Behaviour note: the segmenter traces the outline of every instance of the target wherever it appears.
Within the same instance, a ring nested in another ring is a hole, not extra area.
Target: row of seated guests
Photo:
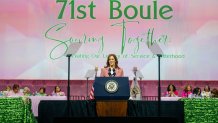
[[[186,85],[183,91],[182,92],[181,97],[185,98],[188,97],[186,98],[200,97],[207,98],[212,97],[216,97],[217,99],[218,95],[218,90],[215,88],[211,91],[209,86],[207,85],[205,86],[203,91],[201,91],[201,88],[197,87],[192,90],[192,86],[190,85]],[[177,91],[175,86],[173,84],[169,84],[171,85],[168,85],[167,90],[165,93],[165,96],[168,97],[178,97],[179,95],[178,91]]]
[[[10,86],[7,86],[5,90],[0,92],[0,96],[14,97],[21,96],[50,96],[50,95],[46,94],[46,89],[45,87],[41,87],[38,92],[37,92],[33,94],[31,92],[29,88],[27,87],[25,87],[22,89],[21,90],[18,84],[14,84],[12,90],[11,90]],[[65,94],[62,90],[61,92],[61,88],[59,86],[55,86],[54,91],[51,93],[51,96],[61,96],[65,96]]]
[[[37,92],[34,94],[33,95],[28,87],[24,87],[22,92],[18,84],[14,84],[13,87],[12,91],[10,87],[11,86],[7,86],[5,90],[1,92],[0,91],[0,96],[7,96],[11,97],[22,96],[50,96],[46,94],[46,88],[42,87],[39,90],[39,92]],[[210,89],[210,88],[207,84],[204,88],[204,91],[201,92],[201,89],[198,87],[197,87],[192,90],[192,86],[191,85],[187,85],[183,91],[181,95],[182,97],[186,97],[190,98],[195,97],[218,97],[218,90],[214,88],[211,92]],[[165,96],[170,97],[175,97],[179,96],[178,92],[173,84],[169,84],[171,85],[168,85],[167,90],[165,93]],[[59,86],[55,86],[54,90],[51,94],[51,96],[61,96],[65,96],[65,94],[61,89]]]

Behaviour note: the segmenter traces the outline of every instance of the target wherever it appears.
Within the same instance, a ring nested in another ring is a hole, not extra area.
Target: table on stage
[[[38,106],[41,100],[67,100],[67,97],[65,96],[32,96],[28,97],[32,100],[32,109],[34,116],[36,116],[37,118],[38,114]],[[177,101],[182,97],[161,97],[161,100],[164,101]]]
[[[33,115],[32,111],[31,110],[31,102],[28,98],[24,97],[1,97],[0,100],[0,123],[36,123],[37,121]]]
[[[68,102],[59,100],[53,101],[45,101],[45,100],[40,102],[39,107],[39,114],[38,119],[40,123],[52,123],[54,118],[61,117],[67,117],[67,112],[66,114],[67,108],[67,103]],[[142,101],[128,100],[127,103],[127,117],[157,117],[157,105],[157,101]],[[72,100],[71,102],[70,100],[71,106],[71,111],[70,116],[73,117],[97,117],[96,104],[97,101],[93,100]],[[162,101],[162,105],[161,109],[163,112],[162,111],[162,116],[167,117],[173,117],[178,119],[179,123],[183,123],[184,117],[184,105],[182,101]]]
[[[32,101],[32,110],[35,117],[38,117],[38,106],[41,100],[67,100],[67,97],[65,96],[29,96],[29,97]],[[177,101],[182,97],[161,97],[161,100],[164,101]]]
[[[161,97],[161,101],[177,101],[183,97]]]
[[[165,99],[165,101],[161,101],[161,116],[170,117],[177,117],[180,123],[186,122],[184,123],[201,122],[207,122],[211,123],[216,122],[218,121],[218,99],[214,98],[207,98],[203,99],[195,98],[181,98],[177,101],[173,101],[173,100],[177,100],[179,98],[171,98],[170,100],[166,101],[167,98],[162,98],[163,100]],[[67,115],[63,113],[65,109],[66,111],[66,102],[62,101],[41,101],[39,105],[39,113],[40,111],[39,117],[40,123],[48,123],[52,121],[52,118],[57,117],[63,117]],[[128,103],[128,112],[127,116],[130,117],[153,117],[157,116],[157,101],[139,101],[129,100]],[[71,101],[71,116],[76,117],[95,117],[97,116],[95,107],[96,103],[95,101]]]
[[[32,104],[32,111],[35,117],[38,117],[38,106],[40,102],[40,101],[45,100],[67,100],[67,97],[65,96],[29,96],[30,100],[31,98]]]

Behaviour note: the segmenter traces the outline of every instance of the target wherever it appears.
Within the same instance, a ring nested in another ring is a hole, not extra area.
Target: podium
[[[98,117],[126,117],[127,115],[127,102],[130,96],[130,90],[129,81],[128,77],[97,77],[95,78],[94,87],[94,95],[96,102],[96,109]]]

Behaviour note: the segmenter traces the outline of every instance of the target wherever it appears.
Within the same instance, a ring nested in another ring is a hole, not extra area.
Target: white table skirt
[[[161,101],[177,101],[181,98],[183,97],[161,97]]]

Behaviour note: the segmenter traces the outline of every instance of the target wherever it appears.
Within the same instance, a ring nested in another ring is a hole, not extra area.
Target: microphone
[[[111,77],[113,77],[117,74],[116,73],[114,68],[109,68],[108,71],[108,75]]]
[[[136,78],[137,67],[133,67],[133,74],[135,75],[134,79],[133,77],[134,83],[136,83],[137,77]]]
[[[97,77],[97,74],[98,68],[99,67],[95,66],[95,77]]]
[[[138,71],[137,68],[138,67],[133,67],[133,72],[136,77],[136,72]]]

